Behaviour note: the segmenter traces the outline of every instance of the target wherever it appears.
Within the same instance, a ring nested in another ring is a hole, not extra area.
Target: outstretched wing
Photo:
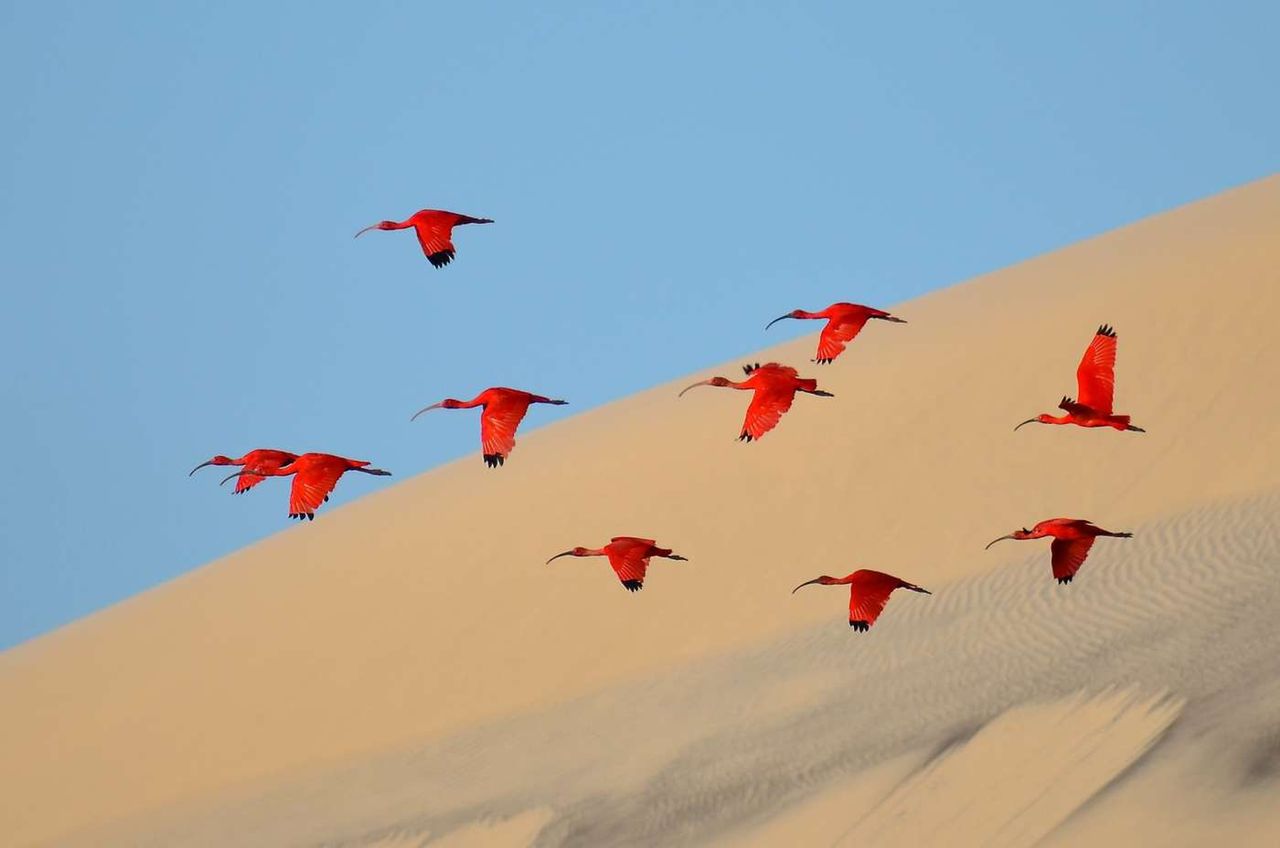
[[[739,439],[747,442],[761,438],[778,424],[782,415],[791,408],[794,398],[795,388],[786,389],[763,387],[755,390],[752,401],[748,407]]]
[[[1061,583],[1069,583],[1083,564],[1095,540],[1092,536],[1071,540],[1055,539],[1051,546],[1052,569],[1054,577]]]
[[[611,566],[624,586],[630,591],[637,591],[642,588],[649,561],[649,553],[653,545],[652,541],[625,537],[616,537],[605,550]]]
[[[859,629],[867,629],[874,623],[884,608],[892,592],[906,584],[898,578],[881,572],[866,569],[855,572],[850,583],[851,593],[849,619],[851,625]]]
[[[453,218],[437,214],[423,219],[415,223],[415,231],[423,252],[434,267],[440,268],[452,261],[455,255],[455,250],[451,240]]]
[[[1113,409],[1114,381],[1114,372],[1117,350],[1117,339],[1114,329],[1104,324],[1098,330],[1080,362],[1077,372],[1078,402],[1100,413],[1111,414]]]
[[[834,360],[858,334],[869,320],[868,314],[830,319],[821,332],[815,362],[819,364],[828,364]]]
[[[265,480],[265,477],[245,471],[237,478],[237,482],[232,494],[240,494],[252,488]]]
[[[501,464],[514,448],[516,431],[528,408],[528,402],[495,400],[487,404],[481,416],[481,432],[482,450],[487,462],[491,464]]]
[[[290,497],[290,517],[303,518],[313,518],[315,511],[325,502],[346,469],[338,464],[326,464],[308,468],[295,474]]]

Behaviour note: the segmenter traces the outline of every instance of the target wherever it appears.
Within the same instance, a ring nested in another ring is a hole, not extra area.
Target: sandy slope
[[[949,826],[953,844],[1028,844],[1045,835],[1063,845],[1111,837],[1187,844],[1222,828],[1246,841],[1280,837],[1280,590],[1279,409],[1270,387],[1280,369],[1271,326],[1280,301],[1280,180],[1274,177],[896,308],[911,324],[871,327],[834,366],[806,367],[836,399],[801,397],[777,431],[752,446],[735,442],[746,396],[707,388],[678,400],[668,385],[525,436],[508,466],[491,473],[474,456],[334,512],[0,657],[0,831],[6,843],[417,844],[431,836],[482,843],[605,844],[735,840],[911,843]],[[1120,330],[1117,406],[1150,431],[1144,435],[1014,426],[1073,390],[1074,367],[1094,328],[1105,320]],[[1075,585],[1062,590],[1049,579],[1046,544],[1008,543],[983,553],[985,541],[1054,514],[1085,516],[1138,537],[1100,542]],[[857,637],[843,624],[843,590],[818,588],[788,596],[798,581],[861,566],[889,569],[938,593],[897,598],[872,633]],[[575,544],[598,545],[614,534],[654,535],[693,561],[655,564],[644,592],[629,596],[601,561],[542,560]],[[804,363],[815,342],[809,337],[748,358]]]

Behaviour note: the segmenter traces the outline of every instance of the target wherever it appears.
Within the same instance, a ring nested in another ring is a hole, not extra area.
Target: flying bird
[[[1077,369],[1078,399],[1064,396],[1058,406],[1067,414],[1060,416],[1042,414],[1021,423],[1014,430],[1030,423],[1055,424],[1072,424],[1084,427],[1110,427],[1123,431],[1146,432],[1130,423],[1130,415],[1113,415],[1114,374],[1117,351],[1117,335],[1110,325],[1101,325],[1086,351]]]
[[[441,268],[451,262],[455,256],[455,249],[451,239],[452,231],[455,226],[467,224],[482,224],[493,223],[492,219],[475,217],[447,211],[423,209],[401,222],[385,220],[361,230],[355,234],[357,238],[365,232],[374,229],[385,230],[414,229],[424,254],[434,267]]]
[[[294,476],[290,494],[290,518],[313,520],[315,512],[329,497],[342,475],[350,470],[377,476],[390,476],[392,472],[368,467],[371,462],[354,460],[331,454],[311,452],[300,455],[291,462],[274,469],[258,469],[258,476]],[[233,478],[251,473],[246,469],[223,479],[222,484]]]
[[[194,475],[195,471],[206,466],[244,466],[245,473],[239,476],[233,494],[240,494],[259,484],[268,476],[265,472],[278,468],[297,459],[298,455],[284,451],[269,449],[255,449],[238,458],[230,458],[219,454],[192,469],[188,476]]]
[[[867,569],[860,569],[840,579],[824,575],[801,584],[792,590],[792,594],[804,586],[813,584],[828,585],[850,585],[849,625],[856,631],[865,632],[873,625],[883,610],[894,590],[901,588],[920,593],[933,594],[928,590],[885,573]]]
[[[762,366],[757,364],[744,366],[743,371],[748,376],[746,380],[738,382],[719,376],[690,385],[680,392],[679,397],[692,388],[705,385],[755,391],[738,440],[749,442],[759,439],[777,425],[782,415],[790,409],[797,391],[824,397],[834,397],[831,393],[817,389],[816,379],[800,378],[795,368],[774,363],[768,363]]]
[[[997,542],[1005,539],[1024,540],[1052,537],[1051,551],[1052,573],[1060,584],[1069,584],[1084,562],[1096,538],[1101,536],[1123,538],[1131,538],[1133,534],[1129,532],[1113,532],[1102,529],[1083,519],[1057,518],[1041,521],[1029,530],[1025,528],[995,539],[987,545],[987,550]]]
[[[484,463],[491,468],[501,466],[514,447],[516,430],[532,404],[566,405],[568,401],[550,398],[515,389],[500,387],[493,387],[483,391],[471,400],[465,401],[449,398],[421,409],[411,417],[411,421],[426,412],[437,408],[456,409],[483,407],[481,418],[481,440]]]
[[[830,364],[859,333],[869,320],[875,319],[898,323],[907,322],[882,310],[851,303],[840,302],[832,304],[821,311],[813,312],[797,309],[775,319],[765,326],[766,330],[779,321],[790,318],[797,319],[826,319],[827,323],[820,334],[817,355],[813,362],[820,364]]]
[[[658,547],[654,540],[634,537],[621,536],[612,538],[609,544],[599,549],[576,547],[552,557],[547,561],[547,565],[556,559],[565,556],[581,557],[606,556],[622,584],[629,592],[636,592],[642,588],[650,558],[655,556],[677,561],[689,561],[684,557],[676,554],[670,549]]]

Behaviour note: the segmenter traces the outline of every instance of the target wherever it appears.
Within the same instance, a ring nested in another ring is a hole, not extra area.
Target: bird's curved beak
[[[710,380],[703,380],[688,386],[679,393],[678,397],[682,397],[685,393],[693,388],[707,385],[711,385],[712,381]]]
[[[807,581],[799,585],[792,590],[793,595],[798,589],[808,585],[820,583],[821,578],[817,578]]]
[[[1027,424],[1034,423],[1039,423],[1037,418],[1033,418],[1025,421],[1021,423],[1014,428],[1014,431]]]
[[[188,476],[192,476],[195,472],[201,468],[216,464],[211,461],[207,461],[198,465],[190,471]]]
[[[219,484],[220,486],[233,479],[247,474],[254,473],[247,470],[240,470],[228,476],[222,480]]]
[[[411,417],[410,421],[414,420],[423,413],[442,407],[443,403],[441,401],[440,403],[436,403],[421,409],[412,416]]]
[[[352,238],[357,238],[364,233],[368,231],[373,229],[377,229],[377,224],[366,227],[357,232]]]
[[[989,543],[985,546],[984,550],[986,550],[999,541],[1010,539],[1016,539],[1016,536],[1010,534],[998,538]]]
[[[549,564],[556,559],[567,556],[573,556],[573,550],[569,550],[562,553],[558,554],[547,560],[545,564]]]
[[[774,319],[767,324],[765,328],[766,330],[779,321],[793,317],[789,314],[786,314]]]

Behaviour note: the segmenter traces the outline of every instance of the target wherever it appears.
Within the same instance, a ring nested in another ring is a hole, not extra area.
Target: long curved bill
[[[817,578],[807,581],[799,585],[792,590],[793,595],[798,589],[808,585],[821,583],[821,578]]]
[[[1014,431],[1027,424],[1032,423],[1038,423],[1038,418],[1033,418],[1025,421],[1021,423],[1014,428]]]
[[[188,476],[192,476],[195,472],[201,468],[216,464],[211,461],[207,461],[198,465],[190,471]]]
[[[1016,539],[1015,535],[1009,534],[1011,535],[1006,535],[993,540],[985,546],[984,550],[986,550],[999,541],[1010,539]]]
[[[547,560],[545,564],[549,564],[556,559],[567,556],[571,556],[573,553],[572,549],[559,554],[558,554]]]
[[[786,314],[774,319],[767,324],[765,328],[766,330],[779,321],[792,317],[790,314]]]
[[[370,230],[377,229],[379,225],[375,224],[366,227],[357,232],[352,238],[357,238],[364,233]]]
[[[689,386],[684,389],[679,393],[678,397],[682,397],[685,393],[693,388],[712,384],[712,380],[704,380],[693,384]]]
[[[442,407],[443,403],[436,403],[419,410],[419,411],[412,415],[410,421],[414,420],[419,416],[429,411]]]

